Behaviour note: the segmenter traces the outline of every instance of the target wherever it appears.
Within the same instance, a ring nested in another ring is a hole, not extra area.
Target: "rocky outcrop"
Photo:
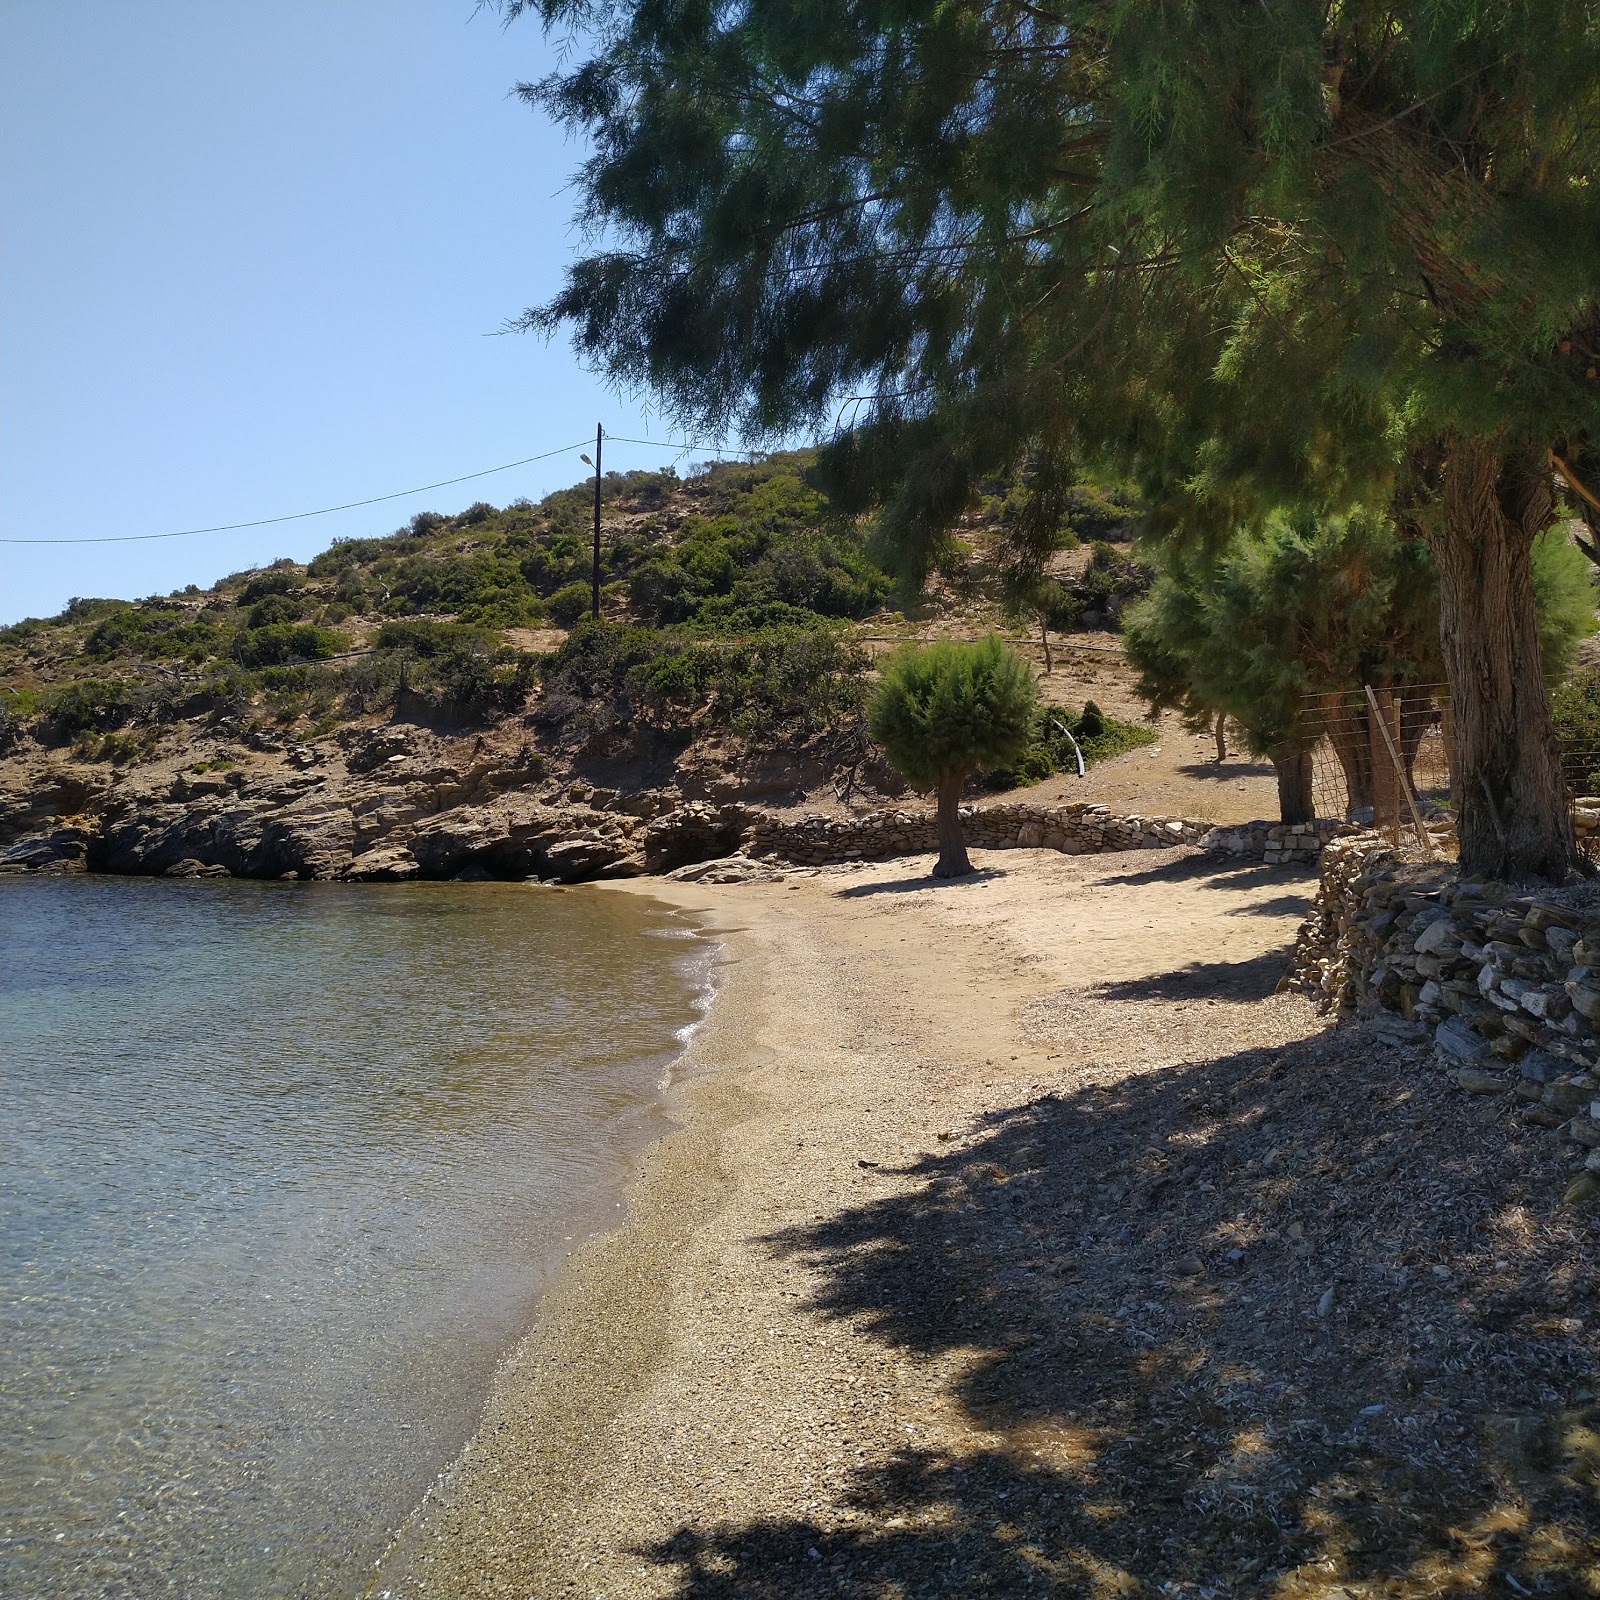
[[[0,870],[90,870],[144,875],[226,873],[237,876],[387,882],[479,876],[573,880],[662,873],[739,854],[769,862],[808,866],[922,853],[936,848],[933,810],[891,807],[844,817],[794,816],[732,802],[686,801],[672,788],[625,794],[584,783],[546,784],[536,758],[510,763],[487,755],[461,763],[411,729],[370,729],[363,738],[290,749],[265,769],[189,770],[158,784],[135,777],[87,799],[93,809],[69,825],[39,804],[15,812],[27,828],[0,848]],[[1193,819],[1120,815],[1095,802],[1053,806],[1004,801],[963,809],[967,840],[977,849],[1042,848],[1077,854],[1186,845],[1271,864],[1311,861],[1340,825],[1314,824],[1293,828],[1260,822],[1222,830]]]
[[[88,871],[88,835],[82,828],[62,826],[42,830],[0,848],[0,874],[39,873],[57,874]]]
[[[1431,1033],[1440,1065],[1466,1093],[1502,1097],[1528,1119],[1552,1127],[1585,1151],[1588,1171],[1600,1175],[1600,888],[1590,883],[1526,894],[1499,883],[1460,878],[1453,863],[1407,861],[1375,834],[1339,839],[1325,852],[1322,880],[1313,912],[1299,933],[1289,983],[1326,1007],[1366,1016],[1397,1012]]]
[[[544,758],[528,744],[492,746],[486,736],[449,737],[408,723],[350,727],[310,743],[285,741],[253,724],[217,725],[168,761],[86,774],[37,768],[25,778],[26,792],[0,799],[0,872],[92,870],[145,875],[215,875],[383,882],[471,877],[574,880],[661,873],[738,854],[768,863],[810,866],[924,853],[937,847],[932,809],[892,806],[833,818],[756,808],[747,795],[687,798],[682,783],[631,793],[548,776]],[[1076,854],[1185,845],[1276,864],[1310,861],[1339,825],[1287,828],[1265,822],[1220,829],[1194,819],[1116,814],[1098,803],[1049,805],[1006,799],[964,808],[967,839],[977,849],[1042,848]]]

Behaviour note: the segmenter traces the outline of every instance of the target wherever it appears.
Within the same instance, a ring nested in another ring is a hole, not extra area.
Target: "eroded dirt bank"
[[[586,1248],[501,1379],[479,1436],[375,1588],[398,1595],[750,1596],[1038,1594],[1600,1594],[1600,1437],[1595,1433],[1597,1227],[1556,1210],[1569,1160],[1542,1131],[1492,1127],[1401,1030],[1332,1031],[1299,999],[1272,993],[1311,882],[1281,869],[1227,867],[1175,851],[1077,858],[1008,850],[978,879],[931,887],[911,861],[732,888],[648,884],[728,931],[724,991],[690,1055],[686,1127],[650,1154],[629,1227]]]

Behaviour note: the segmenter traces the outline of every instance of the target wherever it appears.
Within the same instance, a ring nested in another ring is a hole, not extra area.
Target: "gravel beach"
[[[1315,881],[1304,871],[1219,864],[1180,850],[1077,858],[1018,850],[975,855],[978,876],[936,885],[919,858],[724,887],[652,881],[621,889],[672,901],[725,940],[718,998],[679,1069],[675,1131],[645,1156],[628,1224],[579,1251],[500,1375],[477,1435],[372,1581],[378,1595],[675,1597],[1086,1594],[1600,1595],[1597,1228],[1557,1206],[1571,1163],[1554,1138],[1457,1093],[1403,1028],[1334,1028],[1299,998],[1274,992]]]

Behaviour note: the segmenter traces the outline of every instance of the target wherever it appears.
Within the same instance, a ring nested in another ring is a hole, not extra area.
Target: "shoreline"
[[[647,1365],[650,1335],[661,1330],[650,1320],[592,1367],[588,1333],[608,1323],[602,1303],[619,1279],[649,1284],[649,1257],[698,1224],[715,1208],[715,1183],[707,1181],[721,1127],[740,1115],[738,1090],[724,1081],[731,1071],[726,1062],[710,1058],[739,1049],[735,1038],[720,1039],[721,1029],[738,1030],[734,981],[717,975],[745,958],[732,952],[740,933],[700,887],[668,884],[658,878],[581,886],[586,890],[620,892],[666,905],[695,922],[695,936],[717,941],[701,990],[703,1013],[663,1072],[653,1113],[670,1125],[633,1151],[634,1175],[620,1193],[624,1218],[592,1233],[565,1256],[539,1297],[532,1321],[498,1363],[475,1432],[387,1547],[362,1595],[397,1597],[434,1588],[432,1570],[452,1538],[464,1502],[495,1491],[510,1446],[504,1437],[514,1410],[525,1415],[516,1425],[523,1446],[535,1435],[542,1461],[524,1466],[550,1495],[568,1463],[581,1456],[587,1435],[631,1383],[632,1373]],[[569,1409],[561,1395],[562,1379],[582,1367],[588,1403]],[[652,1315],[648,1303],[633,1306],[633,1317]]]
[[[761,1165],[727,1146],[742,1125],[763,1121],[780,1138],[847,1085],[864,1104],[879,1098],[877,1073],[862,1070],[860,1038],[782,1038],[798,1019],[813,1028],[823,1017],[781,991],[800,972],[802,990],[841,955],[828,936],[842,937],[856,961],[868,960],[877,917],[860,917],[841,891],[887,886],[882,903],[900,899],[898,884],[955,899],[1001,885],[1025,885],[1042,864],[1067,878],[1124,864],[1146,869],[1190,853],[1181,850],[1074,858],[1033,851],[975,852],[980,878],[935,890],[922,857],[786,873],[774,881],[732,887],[642,879],[588,886],[592,891],[638,895],[679,908],[721,943],[715,998],[693,1039],[674,1063],[664,1109],[675,1125],[646,1148],[625,1199],[627,1218],[570,1253],[541,1298],[534,1321],[498,1369],[476,1433],[392,1546],[367,1593],[388,1596],[612,1593],[583,1588],[568,1566],[576,1530],[606,1497],[609,1468],[595,1445],[626,1410],[646,1400],[678,1324],[671,1312],[686,1300],[685,1250],[712,1227]],[[1005,1087],[1021,1051],[1006,1047],[1004,1070],[993,1070],[996,1052],[1011,1044],[1012,1012],[1052,986],[1040,981],[1038,952],[1001,951],[992,930],[958,936],[947,953],[919,947],[912,959],[924,982],[940,973],[948,999],[936,1042],[918,1025],[894,1029],[889,1053],[915,1052],[917,1076],[955,1094],[947,1112],[914,1111],[921,1130],[898,1128],[892,1153],[877,1146],[853,1174],[886,1173],[912,1142],[931,1152],[947,1146],[948,1122],[971,1126],[971,1091]],[[783,1071],[827,1056],[828,1072],[797,1095]],[[826,1203],[837,1203],[832,1161],[826,1174],[802,1172],[802,1193],[823,1182]],[[993,1009],[967,1011],[974,955],[986,970],[976,980]],[[857,1140],[847,1117],[829,1139],[819,1129],[813,1150]],[[875,998],[897,987],[904,969],[897,953]],[[961,1050],[957,1063],[935,1060],[928,1047]],[[850,1002],[842,995],[830,1021],[850,1018]],[[627,1467],[649,1471],[634,1441]],[[1027,1051],[1040,1069],[1047,1053],[1036,1045]],[[709,1245],[707,1266],[715,1273],[719,1244]],[[804,1215],[815,1200],[795,1205],[783,1209]],[[1018,976],[1015,954],[1031,954]]]
[[[1451,1528],[1519,1527],[1504,1560],[1530,1588],[1581,1572],[1600,1585],[1600,1541],[1576,1480],[1550,1467],[1510,1466],[1483,1417],[1518,1408],[1554,1429],[1594,1394],[1563,1378],[1569,1410],[1549,1414],[1552,1375],[1600,1368],[1593,1316],[1561,1323],[1563,1347],[1512,1384],[1490,1364],[1459,1366],[1482,1305],[1573,1284],[1571,1309],[1594,1309],[1587,1224],[1536,1210],[1559,1165],[1537,1130],[1509,1139],[1437,1073],[1428,1051],[1381,1029],[1335,1029],[1298,996],[1272,992],[1314,882],[1308,872],[1206,861],[1180,849],[1073,858],[1038,850],[974,851],[975,877],[935,884],[920,857],[735,885],[645,882],[604,886],[679,906],[722,942],[718,996],[687,1052],[670,1113],[680,1124],[644,1152],[624,1222],[571,1255],[496,1380],[477,1432],[372,1580],[370,1595],[701,1600],[743,1596],[1226,1593],[1364,1599],[1485,1581],[1479,1545],[1451,1547]],[[1406,1127],[1425,1142],[1415,1162],[1389,1158]],[[1351,1097],[1391,1109],[1351,1118]],[[1451,1371],[1441,1395],[1415,1374]]]

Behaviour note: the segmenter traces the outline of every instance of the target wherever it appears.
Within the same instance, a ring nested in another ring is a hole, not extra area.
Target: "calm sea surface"
[[[527,1324],[542,1283],[573,1242],[617,1219],[633,1154],[658,1131],[661,1078],[702,1007],[711,948],[665,910],[621,895],[506,885],[362,886],[61,879],[0,882],[0,1170],[4,1337],[0,1385],[0,1592],[10,1596],[344,1597],[359,1594],[389,1536],[472,1432],[497,1358]]]

